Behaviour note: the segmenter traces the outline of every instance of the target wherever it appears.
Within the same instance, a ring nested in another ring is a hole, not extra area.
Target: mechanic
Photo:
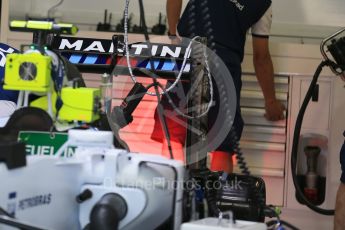
[[[239,101],[241,86],[241,64],[243,60],[246,35],[247,31],[251,28],[253,52],[253,61],[257,78],[262,89],[265,101],[265,116],[267,120],[274,121],[284,119],[284,105],[276,99],[275,92],[273,74],[274,73],[273,66],[269,50],[269,36],[272,19],[272,9],[270,0],[257,0],[253,1],[233,0],[190,0],[181,18],[180,17],[182,5],[182,0],[167,0],[167,13],[169,30],[168,36],[178,36],[191,38],[191,34],[203,37],[207,37],[209,42],[211,34],[215,43],[214,50],[226,65],[232,76],[237,95],[237,109],[233,127],[234,131],[236,132],[237,140],[231,140],[230,132],[219,147],[211,155],[211,170],[232,172],[232,156],[233,150],[230,144],[240,139],[243,128],[243,122],[240,111],[240,105]],[[183,148],[186,135],[185,128],[178,122],[176,122],[172,119],[167,118],[168,127],[171,137],[171,144],[173,148],[174,158],[180,160],[184,160]],[[166,140],[164,138],[156,109],[155,118],[156,122],[151,138],[157,141],[163,142],[163,155],[169,156]],[[204,7],[203,3],[206,3],[208,7],[213,30],[212,34],[206,32],[202,22],[204,17],[203,13]],[[213,124],[217,116],[217,111],[218,103],[210,109],[209,116],[209,126]],[[189,23],[191,15],[189,13],[191,7],[196,7],[194,11],[196,20],[195,30],[191,32]],[[163,95],[162,102],[166,109],[171,109],[166,99]],[[215,88],[215,100],[220,96]],[[174,94],[173,101],[178,102],[176,98],[177,93]]]
[[[339,186],[336,198],[335,210],[334,225],[334,230],[341,230],[345,229],[345,179],[345,141],[344,139],[344,143],[340,152],[340,161],[342,172],[341,176],[340,181],[341,182]],[[345,139],[345,130],[343,134],[344,136]]]

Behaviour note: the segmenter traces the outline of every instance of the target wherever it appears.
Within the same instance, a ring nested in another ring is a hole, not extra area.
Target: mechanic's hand
[[[181,43],[181,39],[177,36],[169,36],[169,38],[171,42],[171,44],[176,45],[182,44]]]
[[[266,112],[265,114],[265,118],[270,121],[276,121],[285,119],[284,112],[286,110],[285,106],[281,102],[276,99],[271,99],[273,100],[266,100],[265,103],[265,108]]]
[[[182,39],[178,36],[176,28],[172,33],[170,29],[168,31],[168,36],[170,40],[171,44],[175,45],[179,45],[180,44]]]

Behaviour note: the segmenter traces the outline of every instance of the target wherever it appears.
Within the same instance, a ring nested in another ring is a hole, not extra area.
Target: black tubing
[[[306,206],[318,213],[324,215],[334,215],[335,210],[329,210],[320,208],[316,206],[307,199],[298,184],[297,179],[296,171],[297,163],[298,148],[301,128],[305,112],[309,102],[313,94],[315,88],[317,84],[317,81],[321,73],[324,66],[327,66],[333,64],[328,61],[324,61],[319,64],[316,70],[311,83],[301,107],[296,120],[295,128],[293,137],[293,141],[291,157],[291,170],[293,182],[297,193],[300,197]]]

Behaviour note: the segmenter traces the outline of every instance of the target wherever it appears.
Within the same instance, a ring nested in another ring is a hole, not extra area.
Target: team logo
[[[0,43],[0,68],[4,68],[5,67],[6,59],[7,54],[15,53],[19,52],[17,51],[13,48],[5,44]]]
[[[16,51],[12,48],[6,45],[2,44],[0,44],[0,67],[4,67],[6,62],[6,55],[12,53]]]

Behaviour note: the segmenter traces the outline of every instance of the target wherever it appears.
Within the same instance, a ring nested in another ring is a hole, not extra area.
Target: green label
[[[62,145],[67,141],[68,137],[68,133],[53,133],[45,132],[25,131],[21,131],[19,134],[19,141],[26,143],[26,151],[27,155],[42,155],[51,156],[55,155]],[[69,157],[73,156],[75,151],[75,147],[67,147],[63,154],[60,156],[65,157],[63,156]]]

